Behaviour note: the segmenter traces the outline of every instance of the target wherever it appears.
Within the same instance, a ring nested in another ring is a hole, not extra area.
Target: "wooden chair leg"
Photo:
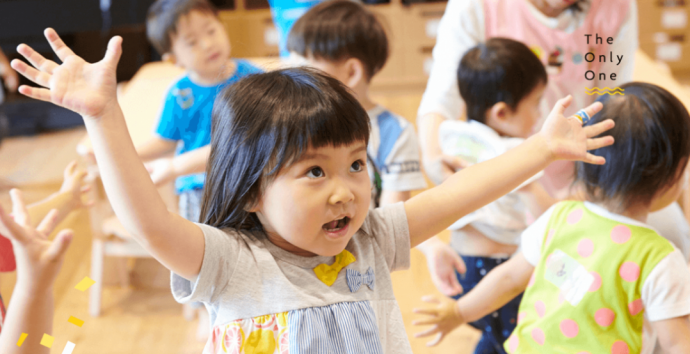
[[[103,283],[104,247],[104,241],[100,239],[94,239],[92,245],[91,273],[91,277],[95,282],[90,289],[89,311],[92,317],[99,317],[101,310],[101,303]]]

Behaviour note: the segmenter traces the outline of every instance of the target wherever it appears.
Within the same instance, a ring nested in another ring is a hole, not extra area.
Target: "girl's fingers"
[[[2,207],[0,207],[0,221],[2,224],[0,228],[4,226],[7,230],[6,235],[4,230],[1,235],[13,240],[22,243],[26,243],[27,239],[25,236],[24,231]]]
[[[105,56],[103,60],[107,62],[113,66],[117,66],[122,52],[121,46],[122,42],[122,37],[118,36],[115,36],[110,39]]]
[[[430,347],[435,346],[443,339],[444,335],[442,332],[439,332],[435,339],[427,343],[427,346]]]
[[[92,187],[92,186],[90,183],[89,185],[83,186],[80,191],[82,192],[80,193],[86,193],[90,191]]]
[[[51,75],[44,72],[38,70],[28,65],[20,60],[15,59],[11,63],[12,68],[28,79],[37,84],[46,87],[48,87],[50,83]]]
[[[595,150],[604,147],[612,145],[614,142],[614,138],[610,136],[605,136],[605,137],[590,139],[587,140],[587,150]]]
[[[59,65],[53,61],[45,58],[30,47],[24,44],[20,44],[17,48],[17,51],[35,67],[40,70],[47,73],[52,75],[55,68],[57,68]]]
[[[594,155],[590,153],[587,153],[585,159],[581,160],[583,161],[590,164],[598,165],[602,165],[606,163],[606,161],[604,157]]]
[[[432,335],[438,332],[438,327],[439,326],[435,325],[430,328],[426,330],[415,334],[415,337],[419,338],[421,337],[425,337],[431,335]]]
[[[61,258],[64,254],[68,248],[70,244],[73,237],[73,231],[68,229],[60,231],[51,244],[45,254],[50,261],[55,261]]]
[[[64,62],[66,58],[74,54],[70,48],[66,46],[57,33],[52,28],[48,28],[43,32],[48,41],[51,47],[56,54],[60,60]]]
[[[602,103],[598,102],[596,102],[583,109],[587,114],[590,117],[592,117],[602,109],[603,107]],[[579,118],[578,121],[582,122]]]
[[[601,122],[591,125],[584,127],[583,129],[589,139],[590,138],[597,136],[609,130],[615,126],[615,122],[611,119],[608,119]]]
[[[44,88],[37,88],[25,85],[21,85],[18,90],[22,94],[28,97],[39,100],[48,102],[52,102],[51,99],[51,95],[49,90]]]
[[[30,220],[27,209],[26,209],[21,191],[17,189],[10,190],[10,195],[13,205],[12,214],[16,223],[21,226],[26,226],[30,224]]]
[[[569,95],[564,98],[558,100],[551,113],[552,114],[556,114],[560,116],[562,116],[565,110],[570,104],[572,100],[572,97],[573,96]]]
[[[57,217],[59,213],[57,209],[52,209],[44,218],[38,226],[36,230],[45,235],[49,235],[53,230],[57,224]]]

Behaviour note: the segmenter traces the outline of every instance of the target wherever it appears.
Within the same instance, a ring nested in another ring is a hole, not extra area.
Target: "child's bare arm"
[[[146,163],[146,167],[150,174],[155,185],[161,185],[173,180],[177,177],[192,174],[205,172],[210,152],[210,144],[201,148],[193,150],[177,156],[169,158],[163,158]]]
[[[528,199],[527,207],[530,212],[535,218],[538,217],[554,204],[558,201],[558,200],[550,196],[540,182],[536,181],[520,189],[518,192],[523,195]]]
[[[382,190],[380,200],[380,205],[385,205],[397,203],[402,201],[403,202],[409,200],[411,196],[411,191],[400,191]]]
[[[687,316],[660,321],[652,322],[652,326],[658,334],[659,342],[665,353],[673,354],[690,353],[690,321]]]
[[[54,103],[81,114],[90,137],[105,189],[113,208],[127,230],[158,260],[169,269],[190,280],[199,273],[204,253],[204,240],[202,230],[194,224],[168,211],[137,154],[127,129],[122,111],[117,101],[115,72],[121,52],[121,37],[114,37],[110,42],[104,59],[94,64],[89,64],[72,52],[52,29],[47,29],[45,33],[50,45],[64,64],[60,65],[46,59],[26,45],[20,45],[17,50],[40,71],[18,60],[12,62],[13,68],[43,88],[21,86],[20,92],[30,97]]]
[[[421,333],[417,333],[415,337],[423,337],[438,334],[434,341],[428,343],[429,347],[435,345],[439,342],[450,332],[461,324],[475,321],[499,309],[526,289],[534,268],[525,258],[520,251],[513,257],[490,272],[481,280],[477,286],[456,302],[444,298],[440,301],[432,297],[425,297],[423,301],[439,304],[435,309],[415,309],[413,312],[427,316],[424,320],[415,320],[412,324],[422,326],[431,325],[432,327]]]
[[[47,237],[57,223],[55,209],[42,220],[31,220],[28,210],[25,208],[19,191],[11,190],[14,220],[0,207],[0,223],[9,231],[6,236],[14,241],[13,247],[17,263],[17,280],[0,339],[0,353],[9,354],[20,354],[29,353],[34,354],[49,353],[49,349],[39,344],[43,334],[52,334],[52,328],[54,307],[53,294],[53,284],[61,266],[64,255],[72,238],[72,231],[66,230],[59,233],[52,242]],[[23,332],[29,334],[20,348],[17,344]],[[33,223],[40,223],[36,228]]]
[[[70,212],[81,207],[89,205],[83,202],[82,195],[89,190],[90,186],[83,184],[83,180],[86,176],[86,172],[78,168],[76,161],[72,161],[64,170],[64,178],[63,183],[59,191],[40,201],[32,204],[27,207],[30,218],[35,223],[31,226],[37,226],[40,221],[53,209],[57,210],[56,223],[60,223]]]
[[[147,161],[159,158],[165,155],[174,151],[177,145],[176,141],[164,139],[159,137],[152,137],[151,139],[142,144],[135,149],[142,161]]]
[[[551,163],[559,159],[578,160],[596,164],[603,164],[605,159],[591,155],[586,151],[613,144],[613,137],[593,138],[613,127],[614,121],[608,120],[583,128],[580,121],[575,118],[564,118],[563,112],[573,99],[569,96],[558,102],[540,132],[527,139],[524,143],[502,155],[488,161],[477,164],[456,173],[439,186],[426,191],[408,200],[405,204],[412,248],[441,231],[465,215],[485,205],[510,192]],[[602,108],[601,103],[596,103],[586,108],[588,114],[592,116]]]

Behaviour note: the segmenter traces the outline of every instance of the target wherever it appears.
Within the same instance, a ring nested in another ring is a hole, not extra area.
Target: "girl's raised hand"
[[[541,130],[538,134],[544,138],[548,149],[555,159],[581,161],[588,163],[601,165],[605,163],[605,158],[593,155],[587,151],[611,145],[614,141],[613,137],[609,136],[593,138],[614,127],[614,121],[610,119],[589,126],[583,127],[581,121],[575,116],[565,118],[563,114],[565,110],[570,104],[573,97],[569,95],[565,98],[559,100],[545,122]],[[587,114],[592,117],[604,107],[601,103],[596,102],[584,109]]]
[[[110,40],[104,59],[94,64],[87,63],[68,48],[53,29],[47,28],[44,33],[50,45],[63,64],[58,64],[45,58],[30,47],[24,44],[19,45],[17,49],[20,54],[34,66],[32,67],[19,60],[13,60],[11,65],[18,72],[41,87],[19,86],[19,92],[29,97],[56,104],[80,114],[85,118],[99,118],[109,105],[117,104],[116,89],[116,69],[121,53],[122,37],[116,36]]]

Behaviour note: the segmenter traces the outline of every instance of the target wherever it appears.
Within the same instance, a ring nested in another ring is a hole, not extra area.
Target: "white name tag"
[[[556,250],[550,257],[548,266],[545,272],[545,278],[559,288],[565,300],[569,302],[572,306],[577,306],[589,289],[595,279],[587,270],[587,269],[572,258],[560,250]]]

